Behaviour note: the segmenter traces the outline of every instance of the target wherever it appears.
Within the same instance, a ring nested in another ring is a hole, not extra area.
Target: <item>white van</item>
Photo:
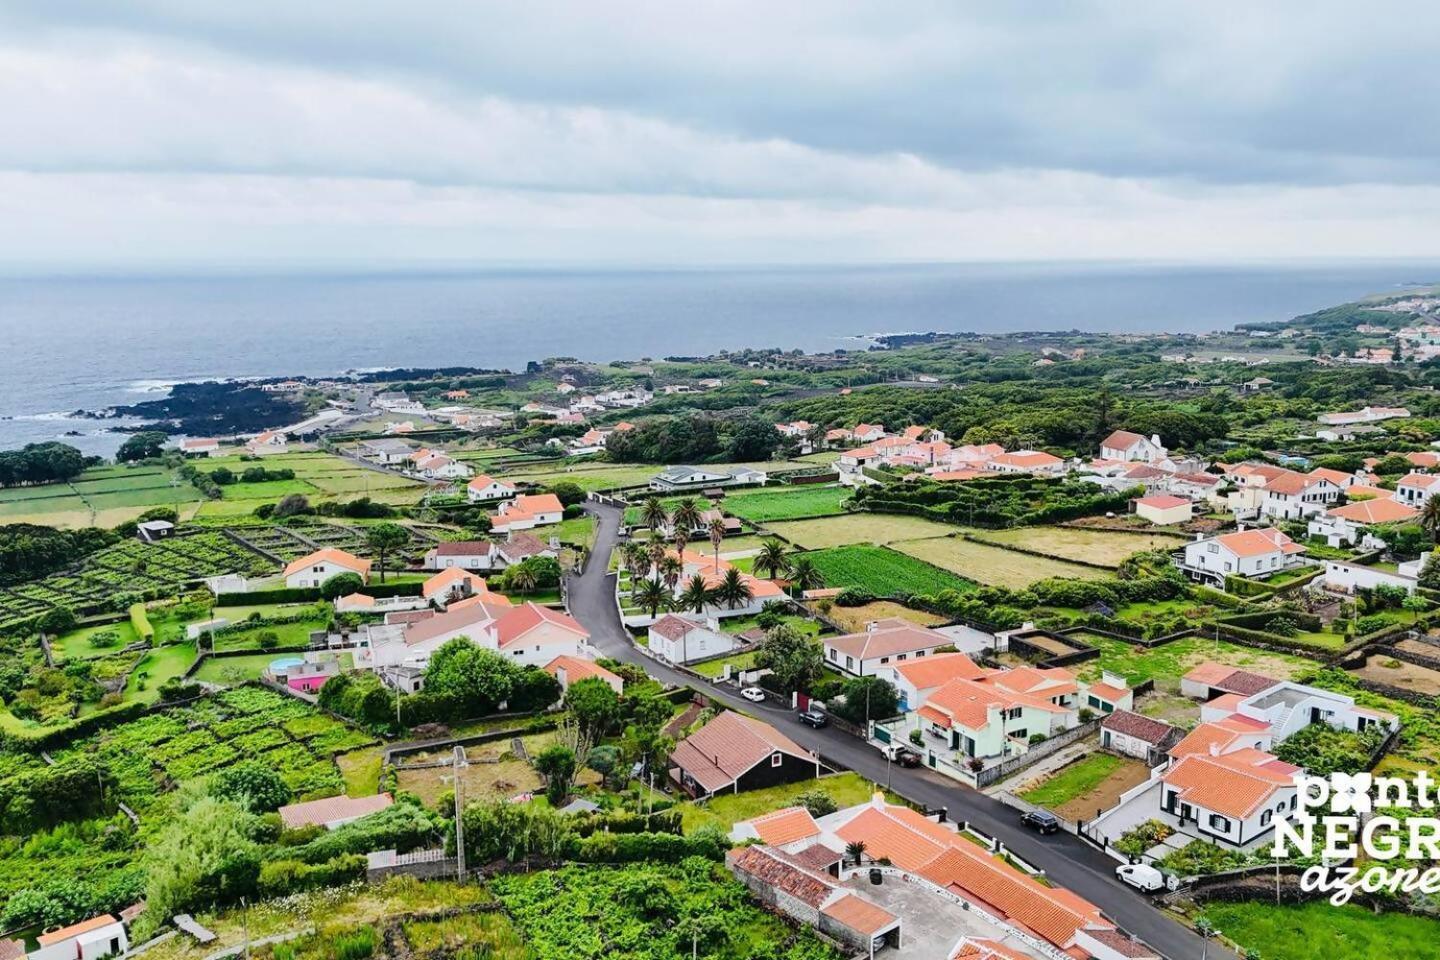
[[[1115,874],[1123,882],[1143,892],[1154,892],[1164,889],[1167,885],[1165,876],[1159,869],[1143,864],[1128,864],[1117,867]]]

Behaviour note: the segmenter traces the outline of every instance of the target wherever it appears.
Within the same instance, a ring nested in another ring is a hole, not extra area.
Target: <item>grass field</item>
[[[807,520],[766,523],[767,529],[796,545],[808,549],[819,549],[859,543],[871,543],[882,545],[897,541],[948,536],[956,531],[954,527],[917,517],[866,513],[855,513],[840,516]]]
[[[207,658],[194,675],[194,679],[217,684],[233,685],[258,678],[269,663],[284,656],[282,653],[268,652],[235,657]]]
[[[1107,576],[1105,571],[1021,553],[956,537],[938,539],[900,540],[892,544],[894,549],[984,584],[1014,588],[1023,588],[1038,580],[1053,577],[1097,579]]]
[[[1115,567],[1131,554],[1142,551],[1177,549],[1187,541],[1186,537],[1155,533],[1145,535],[1101,530],[1048,526],[1036,526],[983,532],[976,535],[985,541],[1033,550],[1063,558]]]
[[[680,805],[685,833],[689,833],[706,824],[713,824],[728,832],[734,823],[791,805],[799,795],[814,790],[827,794],[842,808],[868,801],[876,788],[872,783],[852,771],[816,780],[809,780],[735,794],[723,794],[703,803],[689,802]]]
[[[1024,800],[1045,808],[1068,820],[1093,817],[1097,810],[1111,807],[1123,792],[1142,783],[1148,778],[1149,769],[1139,761],[1103,753],[1091,753],[1066,765],[1035,785],[1019,793]]]
[[[704,662],[692,666],[696,673],[708,678],[720,677],[728,663],[736,672],[753,668],[756,654],[752,651],[744,653]]]
[[[158,700],[160,686],[167,680],[181,676],[195,660],[197,651],[193,640],[183,643],[152,649],[143,656],[130,676],[125,692],[125,701],[135,700],[148,703]]]
[[[917,594],[934,595],[945,589],[962,591],[973,589],[975,583],[888,548],[860,544],[815,551],[807,553],[824,578],[826,587],[859,587],[880,596],[893,596],[901,594]]]
[[[86,471],[72,483],[0,489],[0,522],[11,523],[23,522],[70,528],[89,525],[112,526],[134,517],[154,506],[175,505],[184,516],[194,512],[203,497],[191,484],[177,479],[168,468],[154,466],[104,467]]]
[[[109,655],[117,652],[126,646],[137,641],[138,637],[131,623],[127,618],[118,622],[80,628],[60,636],[51,643],[52,652],[57,660],[87,659]],[[112,632],[118,636],[118,642],[104,647],[95,647],[90,644],[89,640],[95,633]]]
[[[1335,907],[1324,901],[1280,906],[1267,902],[1258,901],[1245,903],[1210,902],[1203,913],[1224,936],[1268,960],[1336,960],[1340,958],[1383,958],[1387,960],[1430,960],[1435,957],[1440,937],[1440,920],[1394,912],[1376,914],[1360,906]]]
[[[722,504],[724,512],[754,523],[760,523],[806,517],[819,517],[843,514],[842,503],[851,495],[847,487],[813,486],[767,488],[751,492],[741,491],[726,497]]]
[[[1105,669],[1126,677],[1132,686],[1150,678],[1156,681],[1157,692],[1179,692],[1179,678],[1198,664],[1209,661],[1231,665],[1280,680],[1293,679],[1318,667],[1316,662],[1293,655],[1266,652],[1213,639],[1191,636],[1149,649],[1095,634],[1081,633],[1079,638],[1101,650],[1101,657],[1078,666],[1079,678],[1089,681],[1098,680]]]

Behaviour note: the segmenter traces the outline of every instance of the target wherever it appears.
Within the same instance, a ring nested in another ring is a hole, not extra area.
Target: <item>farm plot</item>
[[[810,486],[769,488],[753,491],[741,491],[725,497],[721,505],[725,513],[755,523],[813,517],[835,516],[844,512],[842,503],[850,497],[850,491],[843,486]]]
[[[865,545],[850,545],[805,553],[820,572],[827,587],[860,588],[878,596],[895,596],[905,594],[934,595],[944,590],[966,591],[974,588],[974,583],[949,572],[888,548]]]
[[[0,490],[0,522],[30,522],[59,527],[71,527],[95,525],[111,526],[135,517],[152,506],[179,505],[188,513],[202,498],[190,483],[179,480],[172,471],[160,467],[110,468],[87,470],[71,484],[56,484]]]
[[[832,606],[827,616],[845,632],[858,632],[865,629],[865,625],[876,620],[889,619],[901,619],[927,627],[945,623],[945,618],[924,611],[914,610],[892,601],[876,601],[864,605],[853,607]]]
[[[59,752],[57,760],[75,754],[93,755],[108,767],[121,799],[143,815],[164,793],[163,784],[175,784],[205,776],[242,758],[257,758],[277,770],[298,796],[310,798],[335,795],[343,791],[343,782],[333,759],[337,753],[374,744],[374,738],[316,711],[305,703],[259,687],[248,686],[229,689],[190,706],[161,711],[104,731]]]
[[[767,530],[804,549],[819,549],[859,543],[887,544],[895,542],[949,536],[956,532],[954,527],[922,518],[903,515],[886,515],[871,513],[854,513],[840,516],[806,520],[773,522],[764,524]]]
[[[540,792],[544,783],[529,761],[515,756],[509,739],[467,748],[466,753],[469,765],[464,774],[464,793],[468,801],[487,801],[506,800],[521,794]],[[413,793],[429,806],[434,806],[443,794],[454,790],[454,771],[450,765],[408,769],[400,766],[397,779],[399,789]],[[556,741],[554,733],[529,734],[521,739],[528,756],[533,756]],[[407,764],[443,759],[422,754],[408,759]]]
[[[1313,661],[1297,656],[1262,651],[1214,639],[1192,636],[1179,639],[1158,647],[1149,648],[1093,633],[1082,631],[1068,634],[1102,651],[1100,657],[1077,666],[1079,678],[1088,682],[1099,681],[1102,672],[1108,670],[1123,675],[1132,686],[1147,680],[1154,680],[1159,692],[1178,693],[1180,677],[1199,664],[1209,661],[1230,665],[1279,680],[1295,679],[1316,669],[1318,665]]]
[[[1020,793],[1022,799],[1047,809],[1068,820],[1074,821],[1095,816],[1097,810],[1110,809],[1124,792],[1146,781],[1150,772],[1148,767],[1140,761],[1104,753],[1091,753],[1066,765]]]
[[[1069,527],[1039,526],[990,531],[975,536],[988,543],[1023,548],[1063,559],[1070,559],[1115,568],[1130,554],[1142,551],[1179,549],[1186,542],[1186,538],[1160,533],[1143,534]]]
[[[1020,589],[1038,580],[1053,577],[1097,579],[1107,576],[1105,571],[1021,553],[957,537],[897,541],[892,544],[894,549],[984,584]]]

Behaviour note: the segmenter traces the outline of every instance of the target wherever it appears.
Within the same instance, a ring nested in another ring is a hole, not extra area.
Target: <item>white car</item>
[[[764,689],[754,686],[744,688],[740,691],[740,695],[749,701],[758,703],[763,701],[767,698]]]
[[[1165,875],[1159,869],[1143,864],[1128,864],[1117,867],[1115,872],[1117,877],[1123,882],[1143,892],[1153,892],[1163,889],[1167,886]]]

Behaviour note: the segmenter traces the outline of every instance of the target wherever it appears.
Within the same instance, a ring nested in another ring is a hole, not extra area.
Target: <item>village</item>
[[[1440,759],[1430,708],[1440,691],[1439,438],[1419,392],[1273,412],[1284,383],[1236,362],[1210,395],[1272,412],[1224,438],[1195,439],[1196,421],[1116,408],[1084,442],[1048,442],[1034,429],[949,426],[966,393],[913,370],[929,348],[896,355],[907,381],[830,387],[785,400],[797,359],[641,366],[604,378],[582,364],[556,363],[500,389],[449,380],[378,387],[285,380],[258,388],[321,397],[337,415],[245,436],[181,437],[54,485],[14,484],[7,516],[63,532],[113,524],[87,553],[0,591],[0,623],[19,668],[0,678],[0,824],[10,865],[0,871],[0,959],[129,956],[193,960],[257,949],[307,958],[336,938],[401,937],[420,953],[482,941],[497,956],[556,958],[584,948],[547,902],[587,917],[585,936],[636,936],[662,922],[677,951],[740,956],[728,945],[760,941],[793,960],[888,955],[944,960],[1185,957],[1243,951],[1212,919],[1297,882],[1300,866],[1269,858],[1277,823],[1295,816],[1297,775],[1424,770]],[[771,404],[714,424],[688,406],[729,395]],[[597,913],[575,891],[632,884],[652,892]],[[282,898],[333,904],[300,926],[254,905]],[[1095,362],[1091,351],[1015,355],[1016,371]],[[82,869],[71,836],[103,845],[98,874]],[[236,872],[222,887],[203,837],[213,835]],[[931,418],[881,416],[926,405]]]

